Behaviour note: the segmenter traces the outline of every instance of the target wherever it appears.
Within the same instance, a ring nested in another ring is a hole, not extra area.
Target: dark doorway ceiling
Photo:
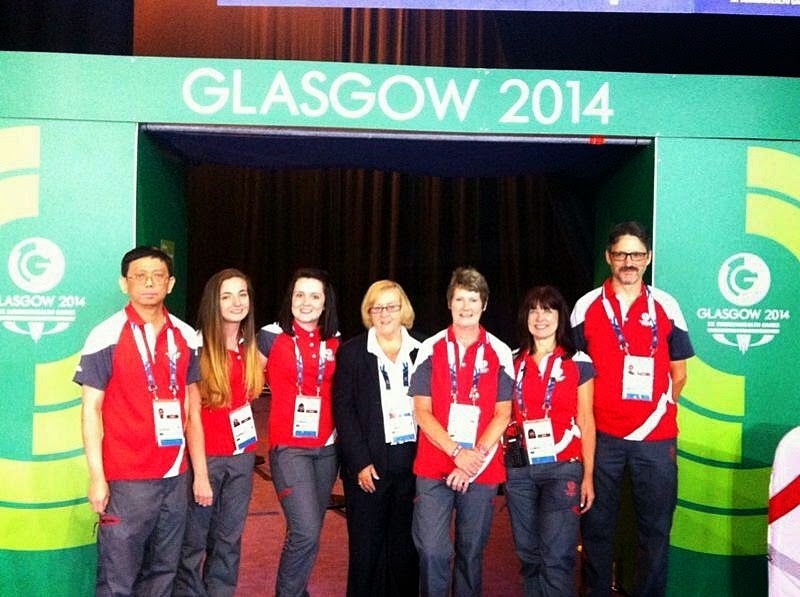
[[[211,163],[271,170],[340,167],[406,172],[448,177],[486,177],[548,172],[592,179],[613,170],[639,148],[652,142],[645,138],[623,138],[471,135],[404,132],[225,126],[196,126],[161,124],[146,124],[141,127],[165,149],[192,165]]]

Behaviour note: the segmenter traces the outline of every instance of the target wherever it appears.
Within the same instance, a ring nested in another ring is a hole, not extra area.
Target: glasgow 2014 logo
[[[733,304],[743,307],[755,305],[765,297],[769,290],[771,283],[771,274],[768,266],[759,256],[751,253],[737,253],[726,259],[721,265],[718,275],[718,285],[723,297]]]
[[[10,251],[8,259],[8,273],[11,280],[22,292],[17,294],[0,294],[0,321],[7,330],[18,334],[29,335],[36,343],[44,335],[54,334],[64,331],[76,318],[76,310],[85,306],[85,297],[50,293],[61,281],[64,275],[66,266],[64,255],[58,245],[48,239],[39,237],[31,237],[20,241]]]
[[[753,253],[740,252],[725,258],[718,271],[717,281],[721,295],[730,305],[722,307],[700,307],[697,311],[697,318],[706,321],[706,330],[716,341],[724,345],[737,347],[743,355],[748,349],[770,343],[780,331],[780,320],[789,319],[789,309],[761,308],[756,307],[768,294],[771,284],[771,272],[766,262],[759,256]]]
[[[63,254],[58,246],[50,240],[43,238],[28,238],[17,244],[10,253],[8,261],[8,271],[13,282],[21,289],[31,293],[39,293],[46,292],[54,288],[63,278],[65,267],[65,262]]]

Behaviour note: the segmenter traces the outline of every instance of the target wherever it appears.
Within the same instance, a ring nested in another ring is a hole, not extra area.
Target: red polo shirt
[[[472,404],[469,395],[473,382],[474,368],[479,345],[484,347],[484,362],[477,383],[479,395],[477,402],[480,410],[476,440],[480,437],[493,417],[496,402],[510,400],[512,396],[513,382],[511,375],[513,371],[512,355],[508,346],[481,327],[478,341],[469,346],[456,369],[458,403]],[[451,400],[451,383],[447,344],[456,342],[451,326],[424,341],[419,350],[408,393],[412,396],[431,396],[433,416],[447,429]],[[452,471],[455,466],[452,458],[434,445],[422,432],[418,439],[418,447],[413,469],[415,474],[434,479],[441,479]],[[502,450],[499,446],[489,465],[478,476],[475,481],[485,483],[498,483],[505,480],[505,469],[502,458]],[[460,346],[455,352],[460,355]]]
[[[138,327],[146,338],[143,321],[130,304],[101,323],[92,330],[84,346],[74,378],[74,382],[105,391],[102,406],[103,433],[102,450],[104,471],[107,480],[154,479],[174,476],[186,470],[185,445],[158,447],[153,412],[153,395],[149,390],[143,363],[135,341],[132,326]],[[198,380],[197,335],[191,327],[165,311],[166,320],[155,340],[155,349],[150,347],[152,367],[159,398],[172,398],[169,388],[168,330],[172,330],[177,350],[177,396],[184,425],[186,420],[185,406],[185,386]]]
[[[671,295],[650,286],[655,305],[657,341],[654,357],[653,392],[651,401],[622,400],[622,382],[625,353],[622,349],[602,303],[603,289],[621,326],[622,334],[629,344],[629,354],[637,356],[650,356],[652,336],[652,327],[649,320],[647,293],[644,284],[640,294],[630,306],[625,318],[622,318],[620,304],[612,288],[611,280],[607,279],[603,286],[584,295],[575,305],[571,319],[578,347],[590,354],[596,370],[594,393],[594,410],[596,426],[599,431],[623,438],[642,426],[655,411],[663,394],[671,394],[670,362],[689,358],[694,355],[686,323],[677,301]],[[668,401],[664,414],[644,439],[649,440],[671,439],[677,436],[676,404]]]
[[[325,445],[334,430],[331,401],[331,389],[335,366],[335,354],[340,342],[337,337],[325,339],[324,368],[322,382],[319,389],[320,409],[318,433],[316,437],[293,437],[293,428],[295,401],[298,392],[295,341],[302,359],[302,380],[299,390],[303,395],[316,396],[319,365],[319,353],[321,342],[319,329],[309,332],[297,325],[293,325],[294,336],[284,333],[277,324],[270,324],[260,330],[258,339],[259,349],[267,358],[266,373],[271,395],[268,435],[270,444],[298,447],[319,447]]]
[[[526,419],[539,419],[545,417],[544,400],[549,377],[545,377],[549,361],[558,356],[562,357],[560,363],[561,374],[556,378],[551,397],[551,406],[549,414],[553,426],[554,440],[556,444],[560,442],[566,430],[571,428],[573,421],[577,416],[577,395],[578,387],[594,377],[594,369],[590,358],[584,353],[579,351],[571,358],[563,358],[563,349],[557,348],[555,352],[543,358],[538,367],[531,354],[517,355],[515,362],[515,380],[520,369],[521,363],[525,361],[525,369],[523,373],[521,398],[524,404]],[[576,436],[555,456],[558,461],[562,461],[581,457],[581,439]],[[523,413],[515,395],[513,406],[513,416],[518,425],[522,425]]]
[[[228,350],[228,376],[230,385],[231,397],[230,406],[214,408],[201,407],[201,417],[204,434],[206,454],[212,456],[232,456],[236,450],[229,416],[231,411],[241,407],[251,398],[245,394],[244,365],[243,359],[239,351]],[[256,449],[256,441],[244,448],[245,453]]]

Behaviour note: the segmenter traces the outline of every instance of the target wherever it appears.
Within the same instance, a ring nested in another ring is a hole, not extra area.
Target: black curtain
[[[190,169],[187,199],[190,262],[189,307],[197,305],[203,282],[221,267],[238,266],[255,281],[258,321],[274,320],[288,281],[296,267],[315,266],[329,270],[335,282],[344,337],[360,332],[359,304],[368,285],[381,277],[397,280],[407,291],[417,314],[416,330],[425,336],[449,323],[445,294],[451,271],[459,265],[474,265],[488,278],[491,294],[484,322],[489,330],[514,345],[516,336],[515,319],[518,302],[528,285],[548,282],[561,287],[569,301],[591,286],[591,182],[545,175],[528,175],[499,178],[452,178],[352,169],[336,169],[269,172],[208,164]]]

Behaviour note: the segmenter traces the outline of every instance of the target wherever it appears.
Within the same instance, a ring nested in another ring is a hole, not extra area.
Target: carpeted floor
[[[269,476],[268,462],[256,467],[253,493],[244,533],[239,582],[236,595],[240,597],[268,596],[274,594],[275,575],[285,530],[284,518]],[[518,560],[513,550],[509,520],[503,496],[497,496],[495,516],[487,548],[484,555],[483,590],[484,595],[511,597],[522,594]],[[312,597],[344,596],[346,587],[347,555],[347,537],[344,512],[332,506],[327,512],[322,534],[320,550],[308,588]],[[266,429],[268,400],[263,398],[254,402],[254,415],[260,432]],[[266,438],[260,438],[257,454],[266,455]],[[341,483],[337,482],[333,489],[334,499],[342,494]]]

